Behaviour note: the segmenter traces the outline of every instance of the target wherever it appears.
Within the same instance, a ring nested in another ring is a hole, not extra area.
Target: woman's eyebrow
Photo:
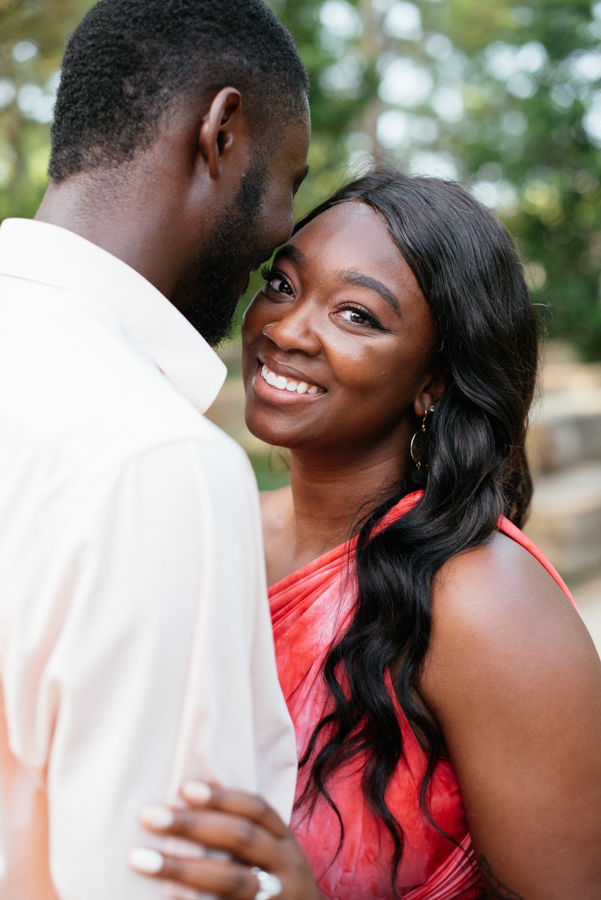
[[[341,280],[346,283],[371,290],[379,294],[393,309],[400,317],[402,315],[400,305],[397,298],[394,294],[387,286],[377,279],[361,273],[350,271],[345,271],[340,273]]]
[[[287,259],[300,268],[304,268],[306,264],[306,258],[305,254],[292,244],[286,244],[277,251],[274,262],[283,259]]]

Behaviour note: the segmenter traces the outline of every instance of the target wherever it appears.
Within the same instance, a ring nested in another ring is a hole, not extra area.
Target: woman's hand
[[[277,897],[281,900],[323,900],[305,856],[290,829],[286,827],[276,812],[259,797],[243,792],[194,782],[183,786],[182,796],[188,805],[184,809],[153,805],[142,810],[141,821],[146,829],[160,835],[182,838],[208,849],[228,852],[232,858],[230,862],[209,857],[185,859],[138,847],[130,853],[130,865],[141,874],[182,884],[197,890],[233,900],[254,900],[261,886],[257,877],[251,870],[255,867],[278,877],[282,887],[281,893],[260,895]]]

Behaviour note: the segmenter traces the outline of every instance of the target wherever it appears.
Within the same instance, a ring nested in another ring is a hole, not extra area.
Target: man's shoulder
[[[109,464],[174,441],[198,441],[228,453],[233,452],[229,439],[202,416],[171,384],[145,352],[121,326],[117,318],[99,303],[43,285],[35,285],[15,279],[2,279],[0,306],[0,416],[29,434],[36,443],[60,448],[63,454],[93,461],[102,459]]]

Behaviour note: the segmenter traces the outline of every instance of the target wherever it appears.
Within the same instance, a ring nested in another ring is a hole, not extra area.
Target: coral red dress
[[[352,616],[356,596],[352,572],[356,539],[329,552],[271,587],[269,593],[279,678],[296,731],[299,759],[314,729],[332,703],[322,675],[322,665],[332,643],[344,632]],[[449,760],[440,761],[433,776],[429,804],[434,820],[456,843],[443,838],[424,818],[419,808],[419,791],[427,766],[427,758],[399,706],[388,677],[389,692],[395,706],[403,738],[403,755],[387,790],[387,803],[402,826],[405,842],[396,887],[403,900],[470,900],[482,896],[483,885],[478,872],[455,774]],[[393,842],[368,809],[360,787],[361,759],[336,772],[327,787],[341,813],[346,831],[341,851],[336,855],[340,834],[339,823],[331,807],[320,797],[310,819],[302,810],[294,812],[291,824],[308,857],[323,893],[330,900],[393,900],[390,875]],[[498,528],[534,555],[573,602],[566,585],[540,551],[519,529],[503,517]],[[404,499],[388,513],[380,527],[400,517],[418,501],[422,492],[415,492]],[[308,772],[301,769],[296,798],[303,792]]]

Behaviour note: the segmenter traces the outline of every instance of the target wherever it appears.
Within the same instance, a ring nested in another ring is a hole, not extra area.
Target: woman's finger
[[[247,792],[222,788],[218,785],[209,785],[202,782],[188,782],[181,788],[181,794],[184,800],[192,807],[218,810],[247,818],[271,832],[275,837],[284,838],[289,835],[289,830],[275,811],[261,797]]]
[[[141,822],[147,829],[160,834],[181,837],[208,848],[226,851],[244,862],[270,870],[276,868],[281,864],[282,840],[255,821],[245,817],[212,809],[173,809],[162,805],[145,807],[142,811],[140,817]]]
[[[153,849],[139,847],[129,852],[129,865],[139,874],[180,883],[200,891],[217,895],[228,900],[253,900],[259,889],[259,882],[249,868],[234,862],[223,862],[211,859],[186,859],[170,856]]]

